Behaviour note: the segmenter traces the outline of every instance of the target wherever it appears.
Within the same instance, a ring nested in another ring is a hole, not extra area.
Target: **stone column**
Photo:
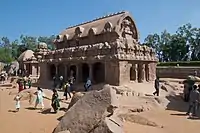
[[[144,82],[146,78],[145,77],[145,64],[142,64],[141,67],[142,67],[141,74],[142,82]]]
[[[56,72],[56,77],[58,74],[58,64],[55,64]]]
[[[148,63],[149,64],[145,64],[145,71],[146,81],[149,82],[150,80],[150,64]]]
[[[66,81],[68,78],[68,67],[65,63],[64,68],[65,69],[64,72],[65,72],[64,75],[64,80]]]
[[[138,75],[138,64],[133,64],[133,68],[134,76],[134,81],[137,82],[138,82],[138,77],[137,79]]]
[[[79,65],[77,63],[76,68],[76,81],[74,82],[79,83]]]
[[[92,64],[89,64],[89,77],[92,82],[93,82],[93,73]]]
[[[37,75],[40,75],[40,67],[39,62],[37,68],[38,66],[37,70],[38,69]]]
[[[144,83],[145,77],[145,64],[141,63],[140,65],[139,63],[139,69],[138,82],[142,83],[143,81]]]

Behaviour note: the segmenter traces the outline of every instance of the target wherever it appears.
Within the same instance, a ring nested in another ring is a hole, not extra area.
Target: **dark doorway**
[[[76,80],[76,67],[77,66],[73,65],[71,66],[70,67],[70,77],[73,76]]]
[[[89,77],[89,68],[88,64],[84,63],[82,65],[82,81],[85,82],[86,82],[88,77]]]
[[[54,64],[50,65],[50,79],[54,79],[53,78],[56,74],[56,68]],[[42,73],[42,72],[41,71],[41,73]]]
[[[93,78],[95,83],[101,83],[105,81],[105,68],[103,63],[98,62],[94,64],[93,65]]]
[[[149,82],[149,75],[150,77],[149,72],[149,66],[150,68],[149,64],[145,64],[145,73],[146,81]]]
[[[65,68],[63,64],[59,64],[58,67],[58,75],[59,77],[62,76],[64,77],[65,73]]]
[[[132,81],[136,80],[134,78],[134,70],[133,66],[131,66],[130,71],[130,80]]]

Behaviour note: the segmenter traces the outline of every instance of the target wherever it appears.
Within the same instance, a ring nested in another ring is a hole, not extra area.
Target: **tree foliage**
[[[20,55],[22,53],[26,50],[29,49],[35,51],[39,42],[45,42],[51,50],[52,49],[54,48],[53,41],[55,37],[56,36],[42,37],[36,37],[21,35],[20,38],[13,41],[10,41],[9,38],[5,37],[0,37],[0,62],[7,63],[9,63],[17,59]]]
[[[167,30],[164,30],[159,36],[157,33],[148,35],[145,39],[144,44],[152,47],[155,48],[158,58],[160,62],[165,62],[184,61],[195,61],[200,60],[200,28],[192,27],[192,25],[188,23],[182,26],[177,29],[176,33],[172,34],[168,33]]]

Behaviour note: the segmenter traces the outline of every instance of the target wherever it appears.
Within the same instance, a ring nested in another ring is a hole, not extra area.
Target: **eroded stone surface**
[[[53,133],[58,133],[61,131],[68,130],[72,133],[95,133],[99,132],[110,133],[118,133],[118,132],[114,130],[122,127],[122,125],[120,124],[115,124],[113,127],[113,124],[109,121],[113,118],[110,117],[114,114],[114,108],[118,107],[117,106],[116,91],[109,86],[110,85],[105,85],[101,91],[92,91],[87,93],[70,108],[63,117],[59,124],[58,125],[55,129]]]

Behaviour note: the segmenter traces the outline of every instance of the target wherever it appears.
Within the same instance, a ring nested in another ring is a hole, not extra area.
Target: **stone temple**
[[[40,78],[39,80],[40,84],[48,83],[53,80],[54,75],[63,76],[66,81],[70,76],[74,76],[77,84],[85,82],[87,78],[90,78],[93,84],[103,83],[107,83],[113,85],[120,85],[125,84],[132,81],[135,82],[150,82],[154,80],[156,75],[156,68],[157,60],[154,49],[151,48],[144,45],[139,44],[139,34],[135,23],[130,13],[125,11],[101,17],[91,21],[83,23],[64,29],[56,38],[54,42],[56,50],[46,52],[40,60]]]

